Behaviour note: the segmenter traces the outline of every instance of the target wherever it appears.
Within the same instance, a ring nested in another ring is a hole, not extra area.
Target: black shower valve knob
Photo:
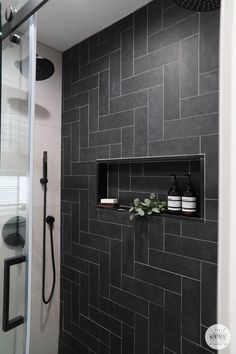
[[[46,185],[48,183],[48,179],[44,177],[40,179],[40,182],[42,185]]]
[[[46,220],[47,224],[52,225],[54,224],[55,220],[56,219],[52,216],[47,216]]]

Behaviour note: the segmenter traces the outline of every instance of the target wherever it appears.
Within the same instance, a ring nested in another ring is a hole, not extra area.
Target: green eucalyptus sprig
[[[139,216],[151,215],[156,212],[158,214],[165,211],[168,204],[164,201],[159,200],[157,196],[153,193],[151,193],[149,198],[143,199],[145,200],[141,202],[139,198],[134,199],[133,203],[131,203],[131,208],[130,206],[129,212],[131,213],[130,218],[131,222],[135,217],[135,216]]]

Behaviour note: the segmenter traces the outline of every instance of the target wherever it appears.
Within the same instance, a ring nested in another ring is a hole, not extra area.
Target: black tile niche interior
[[[102,198],[114,198],[118,200],[119,207],[114,208],[114,210],[123,211],[130,209],[130,204],[136,198],[143,200],[149,197],[150,193],[155,193],[160,200],[167,201],[167,194],[172,182],[172,174],[176,175],[181,192],[186,188],[187,179],[186,174],[190,173],[192,177],[192,181],[197,197],[197,211],[192,218],[183,215],[162,213],[158,216],[164,217],[190,219],[194,218],[198,219],[205,220],[204,209],[205,200],[204,189],[204,175],[205,155],[186,155],[184,156],[166,156],[139,158],[127,158],[102,160],[96,160],[96,205],[99,209],[103,207],[100,202]]]
[[[219,11],[200,13],[190,11],[175,6],[171,0],[156,0],[141,9],[66,51],[63,55],[62,167],[61,268],[61,323],[59,354],[212,354],[204,339],[205,329],[216,322],[217,249],[218,233],[218,113]],[[205,154],[205,223],[192,220],[151,217],[146,219],[129,220],[129,214],[96,208],[96,159],[150,158],[160,155],[192,155]]]

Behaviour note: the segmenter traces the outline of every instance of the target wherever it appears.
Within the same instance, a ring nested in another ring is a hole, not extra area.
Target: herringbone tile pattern
[[[217,223],[218,171],[218,62],[219,12],[195,13],[174,6],[171,0],[156,0],[140,10],[65,52],[63,59],[62,176],[61,326],[59,354],[210,354],[204,342],[205,329],[216,322]],[[95,160],[99,158],[112,158],[206,153],[206,223],[154,218],[146,220],[137,219],[135,223],[130,222],[128,213],[96,209],[96,179]]]

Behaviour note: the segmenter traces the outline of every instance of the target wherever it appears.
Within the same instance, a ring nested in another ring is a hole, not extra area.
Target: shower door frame
[[[28,202],[28,220],[27,233],[28,237],[27,262],[26,261],[27,270],[26,274],[27,279],[25,288],[26,296],[26,304],[25,315],[26,321],[25,344],[25,354],[29,354],[30,342],[30,336],[31,304],[31,286],[32,264],[32,195],[33,185],[32,187],[33,179],[33,152],[34,130],[35,102],[36,60],[36,54],[37,38],[36,34],[37,22],[37,11],[50,0],[29,0],[15,15],[12,21],[6,23],[2,28],[2,35],[0,41],[0,48],[1,52],[0,54],[2,57],[2,41],[6,38],[25,22],[29,19],[29,71],[28,90],[29,94],[28,101],[29,129],[29,137],[28,144],[30,153],[29,155],[28,168],[29,184],[28,189],[29,193]],[[1,79],[0,88],[0,94],[1,96],[2,78],[0,74]],[[1,110],[0,111],[0,131],[1,129]],[[2,72],[2,59],[1,61],[0,69]],[[1,103],[0,108],[1,109]]]

